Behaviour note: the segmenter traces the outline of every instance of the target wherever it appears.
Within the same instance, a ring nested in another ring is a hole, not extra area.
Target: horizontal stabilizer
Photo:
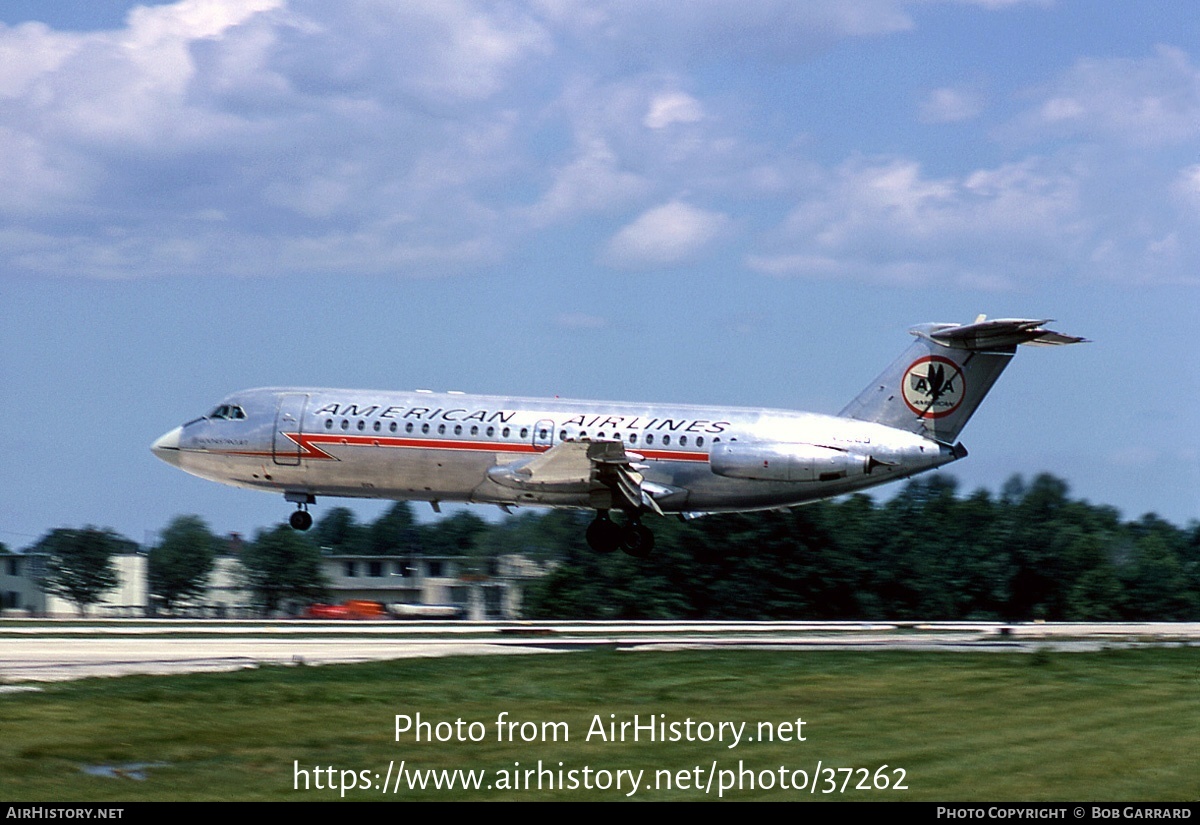
[[[926,324],[912,328],[911,332],[919,337],[923,337],[945,346],[973,350],[1007,350],[1018,345],[1052,346],[1088,342],[1085,338],[1067,335],[1043,328],[1051,320],[1009,319],[980,320],[968,325],[941,324]]]

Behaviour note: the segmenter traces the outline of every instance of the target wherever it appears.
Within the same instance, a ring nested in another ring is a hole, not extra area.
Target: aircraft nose
[[[177,427],[158,438],[151,446],[152,452],[160,459],[176,467],[180,467],[180,455],[179,444],[182,427]]]

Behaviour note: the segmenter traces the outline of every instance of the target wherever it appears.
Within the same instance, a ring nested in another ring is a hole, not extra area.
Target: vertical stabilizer
[[[842,417],[874,422],[917,433],[946,444],[952,444],[1015,353],[1018,345],[1059,345],[1083,342],[1087,339],[1064,335],[1042,328],[1045,320],[1003,319],[988,321],[982,316],[970,325],[944,324],[922,324],[909,330],[918,340],[840,413]]]

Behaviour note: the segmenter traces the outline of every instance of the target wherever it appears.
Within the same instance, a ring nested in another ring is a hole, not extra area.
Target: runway
[[[1079,623],[761,622],[389,622],[124,620],[82,621],[8,620],[0,622],[0,693],[30,683],[128,675],[227,671],[271,665],[323,665],[423,657],[552,654],[604,647],[637,654],[679,650],[746,649],[812,652],[827,650],[906,650],[960,652],[1031,652],[1042,649],[1075,653],[1141,645],[1200,646],[1200,623],[1083,624]]]

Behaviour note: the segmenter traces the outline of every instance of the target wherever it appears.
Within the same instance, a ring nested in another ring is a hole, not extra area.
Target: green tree
[[[461,510],[420,529],[420,542],[422,552],[427,555],[447,555],[464,557],[471,572],[486,575],[494,574],[495,568],[494,557],[498,554],[495,546],[482,538],[490,533],[490,527],[482,518],[467,510]]]
[[[1120,609],[1124,602],[1124,591],[1121,582],[1110,565],[1096,566],[1082,574],[1068,593],[1066,618],[1071,621],[1112,621],[1121,618]]]
[[[1196,595],[1188,590],[1187,581],[1184,571],[1166,538],[1158,533],[1148,533],[1137,541],[1132,565],[1127,566],[1125,585],[1133,608],[1131,618],[1153,621],[1185,621],[1196,617]]]
[[[400,501],[395,503],[368,528],[364,552],[373,555],[407,555],[421,552],[420,531],[409,502]]]
[[[425,553],[432,555],[464,555],[473,553],[478,537],[489,530],[489,525],[482,518],[467,510],[461,510],[422,528],[422,546]]]
[[[365,552],[367,544],[367,528],[357,522],[354,512],[346,507],[337,506],[331,509],[318,521],[309,535],[318,548],[336,554],[357,555]]]
[[[86,616],[88,607],[102,600],[104,593],[119,585],[119,575],[112,559],[119,553],[136,551],[136,544],[113,532],[88,526],[82,529],[60,528],[53,530],[39,541],[30,552],[46,554],[45,572],[40,583],[46,592],[61,596],[75,605],[81,616]]]
[[[323,598],[328,586],[321,570],[320,552],[308,539],[285,525],[280,525],[269,531],[258,531],[254,540],[244,547],[241,556],[244,584],[254,595],[255,604],[266,614],[274,613],[289,602],[308,604]]]
[[[178,604],[203,595],[207,589],[209,576],[213,568],[217,541],[205,522],[198,515],[177,516],[164,531],[159,544],[149,551],[148,564],[149,581],[152,594],[160,598],[165,609],[169,611]]]

